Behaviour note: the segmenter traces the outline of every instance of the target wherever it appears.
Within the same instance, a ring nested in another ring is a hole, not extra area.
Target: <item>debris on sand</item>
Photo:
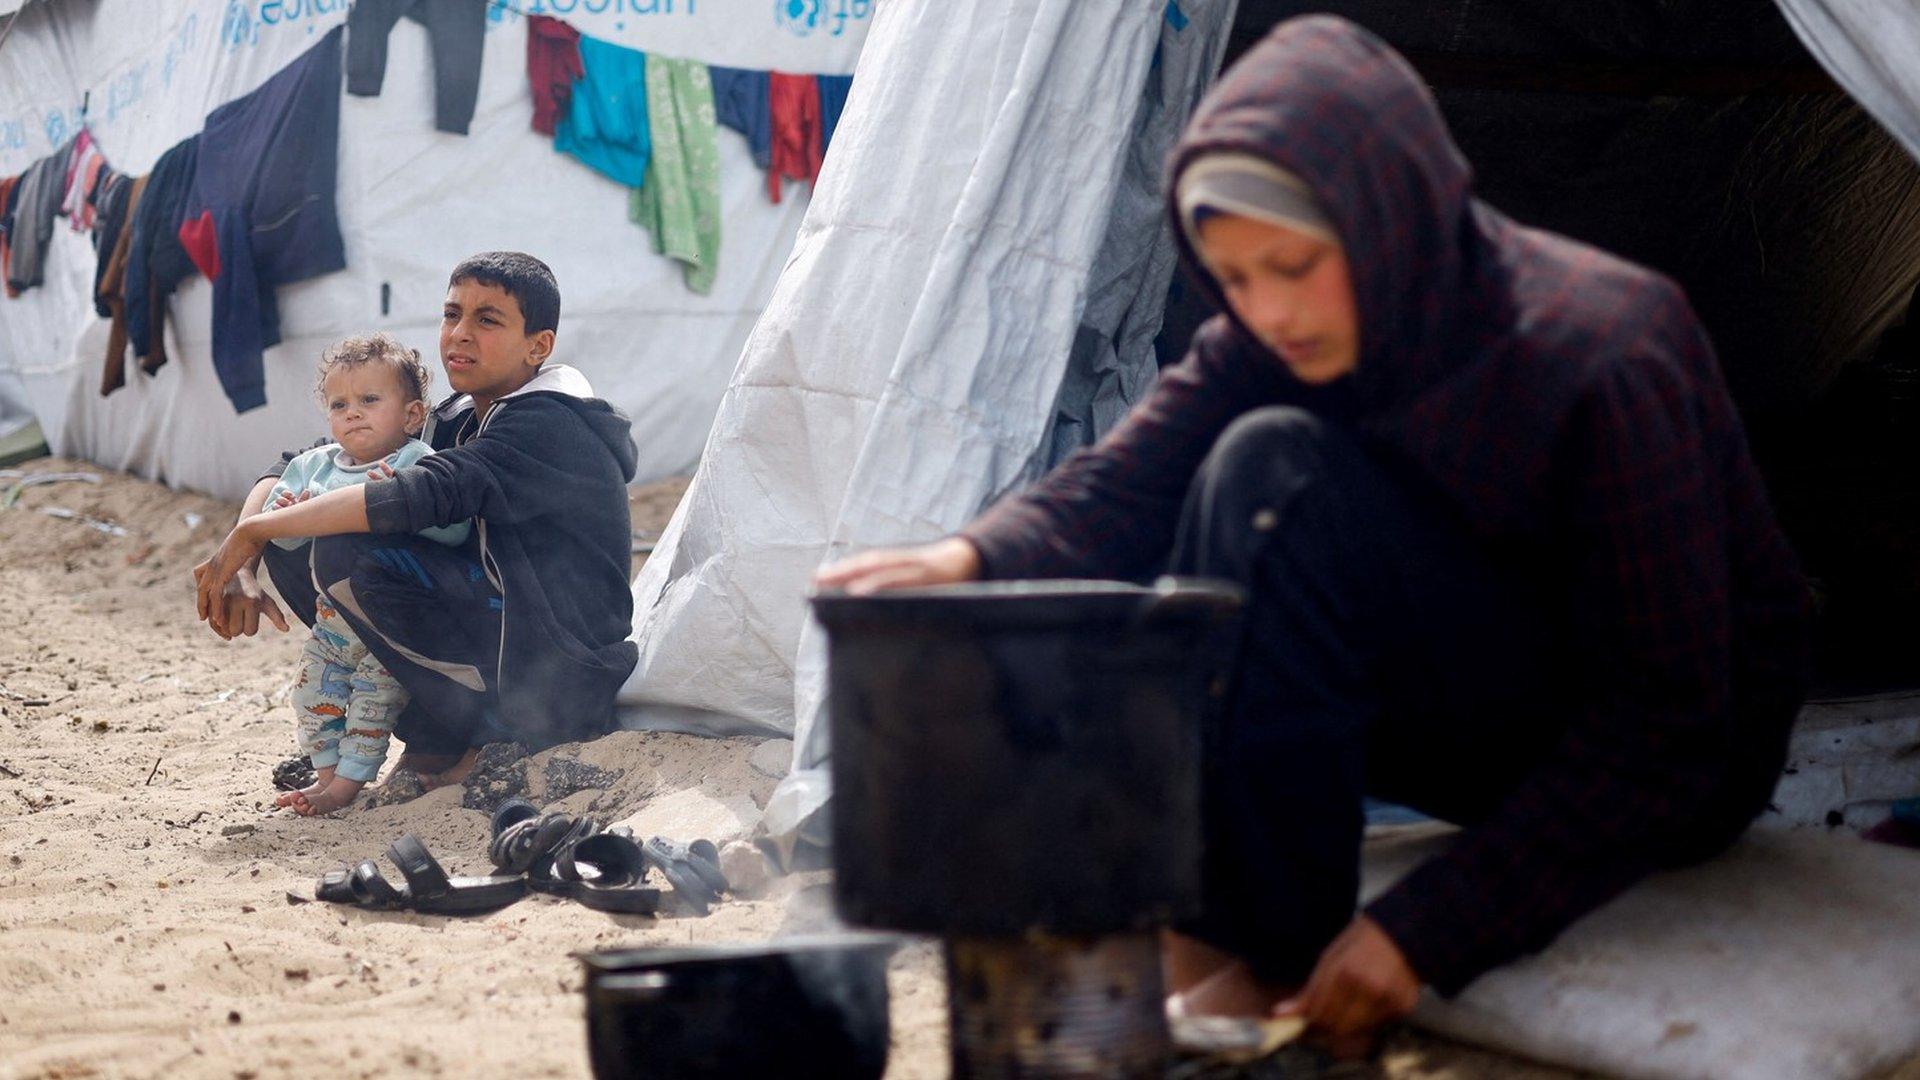
[[[545,799],[551,804],[583,790],[608,790],[624,776],[624,771],[605,769],[571,757],[556,756],[547,762],[544,772],[546,786]]]
[[[426,788],[419,775],[410,769],[395,769],[385,781],[369,789],[360,805],[372,808],[407,802],[426,794]]]
[[[475,763],[464,782],[463,807],[488,813],[508,798],[525,795],[527,788],[527,767],[528,747],[519,743],[490,743],[482,746]]]
[[[122,526],[111,522],[99,520],[66,508],[54,506],[41,508],[40,512],[45,515],[65,520],[71,520],[95,530],[116,537],[125,537],[129,535],[128,530]]]
[[[102,478],[97,474],[80,472],[56,472],[28,474],[18,470],[0,470],[0,482],[13,481],[0,496],[0,510],[11,508],[18,500],[25,488],[63,482],[81,482],[99,484]]]
[[[756,845],[744,840],[728,842],[720,851],[720,868],[730,884],[730,891],[736,896],[747,899],[756,898],[764,893],[773,880],[772,868],[765,856]]]

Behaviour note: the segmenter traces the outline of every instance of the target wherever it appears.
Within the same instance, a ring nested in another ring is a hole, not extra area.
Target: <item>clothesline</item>
[[[745,137],[756,164],[766,170],[769,199],[780,202],[784,180],[815,180],[850,91],[851,76],[822,76],[724,67],[652,54],[582,34],[560,19],[528,15],[528,77],[534,100],[533,130],[553,137],[553,147],[631,189],[629,218],[649,231],[655,251],[682,262],[688,287],[698,294],[711,289],[720,242],[717,126],[727,126]]]
[[[346,267],[334,200],[343,55],[346,93],[378,96],[386,63],[386,39],[395,21],[363,3],[338,27],[257,89],[210,112],[203,129],[169,148],[143,178],[120,173],[107,162],[88,127],[16,176],[0,178],[0,273],[9,299],[44,283],[44,256],[59,216],[76,232],[90,232],[96,256],[93,297],[96,314],[112,323],[100,384],[103,396],[125,384],[128,351],[148,376],[167,363],[163,329],[170,294],[197,271],[214,283],[213,357],[223,388],[238,412],[264,404],[263,351],[280,341],[275,288]],[[784,180],[814,180],[844,107],[852,78],[731,68],[655,55],[582,35],[559,19],[528,15],[528,69],[535,131],[553,137],[553,145],[630,188],[628,218],[648,232],[653,250],[682,264],[687,287],[702,295],[712,288],[720,248],[718,126],[739,131],[766,177],[769,199],[780,202]],[[484,22],[471,16],[477,5],[425,20],[437,60],[456,70],[435,71],[435,127],[464,136],[473,113]],[[256,203],[303,208],[263,232],[241,210]],[[295,107],[303,109],[299,125],[260,123]],[[260,192],[260,185],[290,183],[303,190]],[[266,144],[254,145],[257,131],[277,132]]]

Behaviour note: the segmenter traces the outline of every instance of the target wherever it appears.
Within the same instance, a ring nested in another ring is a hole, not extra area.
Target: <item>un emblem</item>
[[[820,0],[775,0],[775,21],[784,29],[798,37],[810,36],[818,27],[820,19]]]

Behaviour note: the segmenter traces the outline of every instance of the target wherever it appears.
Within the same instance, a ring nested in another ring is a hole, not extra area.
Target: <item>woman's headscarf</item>
[[[1231,68],[1201,104],[1170,161],[1169,213],[1182,222],[1184,193],[1226,161],[1256,159],[1302,187],[1346,250],[1359,316],[1360,357],[1347,394],[1362,432],[1399,453],[1456,499],[1471,516],[1501,531],[1521,527],[1540,511],[1549,456],[1582,389],[1583,368],[1634,350],[1702,358],[1717,381],[1702,333],[1676,286],[1662,276],[1565,238],[1521,227],[1471,196],[1471,174],[1423,81],[1401,57],[1367,31],[1340,18],[1318,15],[1284,22]],[[1175,231],[1184,255],[1224,312],[1229,309],[1183,228]],[[1233,321],[1231,348],[1247,351],[1249,362],[1279,366],[1249,331]],[[1310,396],[1283,371],[1276,377],[1302,396]]]
[[[1212,215],[1232,215],[1287,227],[1335,245],[1341,244],[1335,228],[1305,182],[1260,156],[1229,152],[1200,157],[1181,173],[1175,195],[1180,224],[1190,243],[1197,241],[1199,225]]]

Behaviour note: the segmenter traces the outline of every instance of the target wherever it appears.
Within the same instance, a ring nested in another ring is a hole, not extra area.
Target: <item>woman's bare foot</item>
[[[1257,978],[1244,962],[1235,961],[1201,981],[1169,997],[1169,1013],[1176,1016],[1218,1016],[1268,1018],[1276,1007],[1297,992],[1292,988],[1275,986]]]
[[[1245,961],[1206,943],[1173,931],[1162,931],[1162,959],[1167,983],[1169,1016],[1230,1016],[1267,1017],[1276,1005],[1291,996],[1295,988],[1278,986],[1258,979]]]
[[[478,759],[479,747],[469,749],[456,760],[453,764],[438,771],[428,771],[416,766],[416,771],[420,778],[425,789],[430,791],[442,787],[463,783]]]
[[[303,816],[325,815],[346,807],[352,803],[365,783],[335,776],[324,790],[310,796],[305,790],[295,793],[297,799],[291,804],[295,812]]]
[[[316,782],[306,788],[281,793],[274,802],[277,807],[291,807],[322,795],[331,783],[334,777],[336,767],[330,766],[316,770]]]

